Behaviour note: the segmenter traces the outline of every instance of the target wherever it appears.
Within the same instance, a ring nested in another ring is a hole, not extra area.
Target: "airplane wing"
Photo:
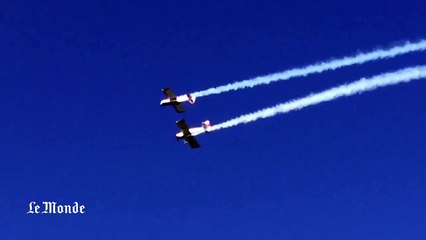
[[[180,120],[176,122],[177,126],[181,129],[185,137],[186,136],[192,135],[191,134],[189,130],[189,128],[186,123],[184,119]]]
[[[185,112],[185,110],[182,104],[176,101],[177,97],[170,89],[171,88],[165,88],[161,90],[163,91],[163,93],[170,99],[171,103],[170,106],[171,104],[174,108],[176,112],[180,113]]]
[[[180,113],[185,112],[185,110],[182,104],[181,103],[177,103],[179,104],[173,105],[173,106],[176,111],[176,112]]]
[[[166,89],[162,89],[163,92],[168,98],[172,99],[174,98],[175,100],[176,96],[169,88],[164,88]]]
[[[196,140],[191,134],[187,125],[184,119],[183,119],[176,122],[177,126],[182,130],[184,137],[185,141],[189,144],[191,148],[199,148],[200,146],[198,142]]]
[[[199,148],[200,146],[199,144],[193,136],[189,136],[185,138],[185,139],[192,149],[193,148]]]

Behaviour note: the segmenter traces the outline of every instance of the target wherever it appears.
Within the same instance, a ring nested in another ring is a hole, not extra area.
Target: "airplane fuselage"
[[[168,98],[161,100],[160,105],[161,106],[177,105],[177,104],[188,101],[192,103],[193,103],[193,100],[188,97],[188,95],[182,95],[174,98]]]
[[[196,136],[201,134],[207,131],[206,130],[204,127],[195,127],[193,128],[189,128],[190,136]],[[181,130],[180,132],[176,134],[176,138],[179,139],[184,139],[185,137],[183,132]]]
[[[176,105],[180,103],[175,100],[167,99],[163,99],[165,100],[161,100],[160,105],[161,106],[167,106]]]

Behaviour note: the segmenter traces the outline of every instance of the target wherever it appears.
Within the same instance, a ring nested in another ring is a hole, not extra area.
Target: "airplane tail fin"
[[[196,99],[196,97],[189,94],[187,94],[188,100],[191,104],[194,104]]]
[[[207,121],[202,122],[202,126],[206,132],[209,132],[211,127],[211,124],[209,120],[205,120]]]

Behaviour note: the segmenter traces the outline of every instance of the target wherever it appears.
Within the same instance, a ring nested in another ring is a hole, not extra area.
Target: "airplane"
[[[163,93],[168,97],[160,102],[160,106],[173,106],[176,111],[176,112],[181,113],[185,111],[183,105],[180,103],[188,101],[189,102],[194,105],[196,97],[189,94],[177,96],[168,88],[164,88],[163,90],[162,88]]]
[[[176,139],[178,140],[182,139],[187,143],[189,144],[191,148],[199,148],[200,146],[198,142],[196,141],[195,136],[206,132],[210,132],[211,128],[211,125],[209,120],[203,121],[201,127],[188,128],[188,127],[184,119],[183,119],[176,122],[177,126],[182,130],[180,132],[176,134]]]

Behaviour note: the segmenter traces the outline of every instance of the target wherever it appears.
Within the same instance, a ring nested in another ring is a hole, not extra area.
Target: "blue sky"
[[[18,0],[0,2],[0,107],[0,212],[0,239],[330,239],[424,239],[426,218],[425,157],[426,134],[425,81],[395,86],[307,108],[303,110],[200,136],[201,149],[193,150],[174,140],[176,119],[185,118],[190,125],[198,125],[207,118],[214,124],[262,108],[365,77],[425,63],[425,53],[414,53],[395,58],[241,91],[201,98],[181,116],[171,109],[159,107],[163,87],[171,87],[177,93],[186,93],[330,59],[425,38],[426,6],[422,0],[318,1],[213,1],[209,3],[197,1],[73,1],[67,2]],[[85,215],[26,215],[30,201],[80,202],[86,206]]]

